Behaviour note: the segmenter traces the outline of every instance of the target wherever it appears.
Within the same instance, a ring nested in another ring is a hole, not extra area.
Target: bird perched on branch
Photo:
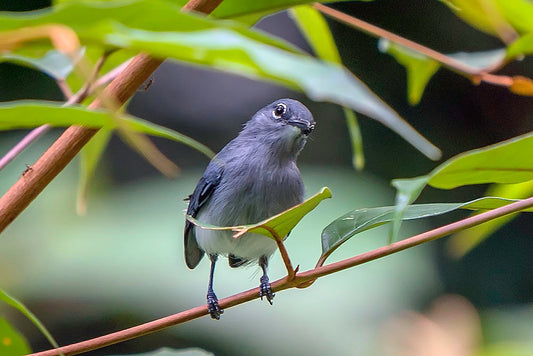
[[[296,165],[296,160],[315,124],[311,112],[300,102],[290,99],[280,99],[259,110],[246,124],[238,136],[229,143],[212,159],[189,199],[187,214],[195,218],[201,223],[219,226],[236,226],[256,223],[290,208],[302,202],[304,197],[304,187],[300,172]],[[275,252],[277,245],[275,241],[265,236],[253,233],[247,233],[237,239],[233,238],[233,232],[229,231],[203,229],[186,219],[184,235],[185,257],[187,266],[192,269],[198,265],[204,254],[208,254],[211,264],[207,296],[208,311],[213,319],[219,319],[223,311],[219,306],[217,297],[213,290],[213,276],[218,255],[222,255],[228,258],[230,267],[239,267],[256,261],[264,272],[260,280],[260,297],[265,297],[271,305],[274,297],[267,274],[268,259]]]

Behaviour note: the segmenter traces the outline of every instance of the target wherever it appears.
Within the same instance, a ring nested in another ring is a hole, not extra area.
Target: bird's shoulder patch
[[[223,173],[223,165],[213,162],[211,162],[198,183],[194,191],[188,198],[189,203],[186,214],[196,218],[202,206],[206,203],[221,181]],[[198,246],[194,233],[194,225],[188,220],[185,221],[184,237],[185,257],[187,266],[192,269],[196,267],[204,255],[204,251]]]

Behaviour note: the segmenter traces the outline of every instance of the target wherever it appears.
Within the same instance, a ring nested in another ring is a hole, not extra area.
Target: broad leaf
[[[0,105],[0,131],[15,129],[24,129],[36,127],[44,124],[48,124],[58,127],[64,127],[72,125],[78,125],[93,128],[103,128],[112,129],[116,128],[116,123],[112,117],[106,112],[102,110],[94,111],[81,106],[69,107],[61,107],[58,103],[46,102],[18,101]],[[191,138],[172,130],[135,117],[128,115],[122,115],[121,119],[128,124],[130,128],[138,132],[169,139],[185,144],[201,152],[210,158],[214,157],[214,153],[204,145]]]
[[[4,319],[0,317],[0,354],[4,356],[18,356],[25,355],[31,353],[29,345],[23,336],[17,331]]]
[[[342,62],[336,45],[328,25],[322,14],[311,6],[306,5],[302,6],[297,6],[289,10],[289,16],[293,19],[317,56],[318,57],[324,60],[340,64]]]
[[[0,288],[0,299],[9,305],[16,309],[24,315],[37,327],[55,349],[59,347],[57,343],[53,337],[46,328],[32,312],[28,309],[19,301],[5,292]],[[0,350],[2,350],[2,342],[0,342]],[[2,351],[0,354],[5,355]],[[15,338],[12,342],[16,342]],[[0,330],[3,327],[0,325]],[[27,350],[24,354],[29,352]],[[1,320],[0,318],[0,323],[1,325]],[[4,321],[4,323],[8,323]],[[5,346],[9,346],[4,344]]]
[[[398,62],[406,68],[407,74],[407,84],[408,102],[412,105],[418,104],[429,81],[438,70],[442,64],[431,58],[423,54],[401,45],[382,38],[378,41],[378,47],[381,52],[387,53],[394,57]],[[447,56],[456,60],[469,67],[473,70],[489,70],[504,61],[506,54],[506,49],[498,49],[489,51],[475,52],[460,52],[451,54],[447,54]]]
[[[135,38],[135,29],[146,31],[162,33],[172,32],[181,33],[195,33],[199,31],[222,29],[262,43],[286,50],[299,52],[295,47],[284,41],[271,37],[260,31],[251,31],[245,26],[236,23],[228,22],[214,21],[198,15],[180,12],[180,7],[168,1],[158,0],[119,0],[107,2],[71,2],[63,3],[48,9],[19,13],[3,12],[0,17],[0,31],[14,30],[24,27],[32,27],[45,24],[60,24],[70,27],[86,43],[114,45],[114,34],[128,33]],[[195,53],[190,53],[194,47],[189,43],[184,43],[190,57]],[[155,17],[159,21],[152,21]]]
[[[457,258],[461,257],[468,253],[501,227],[516,217],[518,213],[514,214],[509,214],[459,232],[453,235],[448,241],[448,247],[451,255]],[[510,199],[521,199],[533,196],[533,180],[526,182],[517,184],[507,185],[498,184],[490,187],[486,194],[489,196],[498,196]]]
[[[397,239],[402,221],[406,210],[410,204],[416,200],[428,182],[428,177],[426,176],[409,179],[394,179],[391,183],[397,190],[395,201],[395,206],[393,222],[389,236],[389,243],[391,243]]]
[[[394,217],[396,208],[394,205],[385,207],[358,209],[350,212],[336,219],[325,228],[322,233],[322,252],[321,261],[323,262],[335,249],[355,235],[362,232],[392,221]],[[459,209],[482,210],[488,210],[500,207],[516,201],[507,199],[490,197],[487,197],[464,203],[451,203],[417,204],[408,206],[405,210],[402,220],[411,220],[424,218],[444,214]],[[523,211],[533,212],[533,207]]]
[[[79,170],[80,174],[80,178],[78,183],[77,206],[77,213],[80,215],[84,215],[86,211],[88,190],[90,183],[95,174],[96,168],[112,135],[112,131],[108,129],[102,129],[95,134],[95,135],[83,148],[80,153],[80,166]]]
[[[313,3],[315,1],[303,0],[280,0],[260,1],[238,0],[225,0],[214,10],[211,16],[218,18],[223,18],[235,20],[250,25],[254,24],[262,18],[266,16],[286,9],[295,6]],[[332,0],[325,1],[322,3],[335,2],[339,2]],[[179,0],[183,4],[187,2],[186,0]],[[373,1],[371,0],[358,0],[361,1]]]
[[[40,70],[55,79],[65,80],[74,69],[75,64],[72,60],[72,58],[56,50],[51,50],[41,57],[32,57],[9,52],[0,54],[0,62],[7,61],[31,67]]]
[[[379,39],[378,46],[381,52],[387,53],[394,57],[398,62],[406,68],[407,74],[407,94],[409,104],[414,105],[419,104],[426,86],[433,75],[437,72],[441,65],[436,61],[408,48],[381,38]]]
[[[391,183],[397,188],[396,207],[396,215],[391,234],[391,240],[396,240],[402,219],[402,212],[416,199],[427,184],[440,189],[451,189],[464,185],[490,183],[519,183],[533,180],[533,161],[530,156],[533,151],[533,132],[500,143],[460,154],[450,159],[437,167],[429,175],[408,179],[396,179]]]
[[[320,61],[304,53],[285,42],[257,31],[247,29],[241,24],[217,21],[191,14],[181,13],[180,8],[168,2],[153,0],[134,0],[130,1],[115,1],[108,3],[67,3],[57,6],[52,10],[43,10],[16,16],[4,13],[0,18],[0,30],[5,30],[48,23],[58,23],[71,27],[85,44],[127,49],[147,52],[157,57],[171,58],[258,79],[271,81],[305,92],[312,100],[327,101],[346,106],[377,120],[393,130],[430,158],[437,159],[441,152],[425,139],[362,83],[342,66],[333,63]]]
[[[474,150],[458,155],[442,164],[430,173],[429,184],[434,187],[444,189],[450,189],[464,185],[490,183],[518,183],[533,180],[533,161],[531,154],[533,151],[533,133],[529,133],[497,144]]]
[[[235,232],[234,238],[238,238],[249,232],[258,233],[276,240],[285,238],[288,234],[298,223],[302,218],[315,208],[323,200],[331,197],[331,191],[325,186],[321,191],[305,201],[281,213],[255,224],[245,225],[240,226],[222,227],[212,225],[201,222],[191,216],[187,215],[186,218],[194,224],[204,229],[215,230],[229,230]]]
[[[525,55],[529,55],[533,54],[533,32],[526,34],[511,44],[507,49],[507,59],[511,59]]]
[[[343,64],[342,63],[338,50],[326,20],[320,12],[312,7],[307,5],[291,8],[289,13],[310,45],[317,56],[321,59],[339,64]],[[364,157],[362,141],[362,137],[356,116],[350,108],[344,107],[343,109],[346,119],[348,130],[350,135],[352,150],[352,164],[356,169],[361,170],[364,168]]]
[[[453,12],[459,17],[474,27],[491,35],[499,36],[501,31],[506,31],[506,27],[510,25],[515,30],[520,33],[533,32],[533,23],[531,20],[533,17],[533,3],[528,0],[501,0],[483,1],[461,0],[440,0],[448,5]]]

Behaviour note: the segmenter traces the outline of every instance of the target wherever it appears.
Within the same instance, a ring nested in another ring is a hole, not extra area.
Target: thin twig
[[[128,66],[132,59],[129,59],[108,72],[97,79],[94,85],[96,87],[101,87],[105,85],[106,85],[113,80]]]
[[[326,15],[352,27],[356,28],[374,37],[381,37],[420,53],[438,62],[443,66],[467,77],[475,84],[479,84],[481,81],[495,85],[509,87],[513,84],[514,80],[512,77],[500,75],[489,74],[489,72],[499,69],[506,64],[505,60],[495,64],[492,67],[480,69],[473,67],[451,57],[388,31],[344,13],[319,3],[314,3],[312,6]]]
[[[377,249],[340,261],[299,273],[290,281],[286,276],[270,284],[275,292],[310,284],[318,278],[368,262],[390,255],[421,244],[426,243],[451,234],[505,215],[518,212],[524,209],[533,207],[533,197],[520,201],[473,216],[464,219]],[[106,335],[59,348],[31,354],[31,356],[56,356],[60,351],[67,355],[73,355],[101,348],[145,335],[201,317],[209,314],[206,304],[169,316]],[[259,298],[259,287],[219,300],[220,307],[226,309]]]
[[[475,75],[480,75],[480,70],[474,67],[465,64],[453,58],[400,36],[354,17],[319,3],[314,3],[312,6],[326,15],[352,27],[354,27],[374,37],[381,37],[402,45],[433,59],[434,59],[444,65],[466,74]]]
[[[14,146],[2,157],[0,159],[0,171],[6,166],[22,152],[32,143],[34,142],[43,135],[51,129],[51,125],[46,124],[32,130],[25,136]]]
[[[112,52],[107,52],[102,56],[100,57],[95,65],[93,72],[89,79],[79,91],[75,94],[70,93],[70,90],[64,81],[57,81],[58,85],[62,90],[68,99],[62,106],[65,107],[82,102],[90,93],[94,82],[101,68],[110,54]],[[52,128],[52,126],[48,124],[44,124],[32,130],[2,157],[0,159],[0,171],[34,142],[36,141]],[[63,89],[68,88],[68,95]],[[61,82],[66,85],[62,88]]]

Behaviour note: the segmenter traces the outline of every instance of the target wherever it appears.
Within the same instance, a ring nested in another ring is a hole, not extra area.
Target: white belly
[[[219,231],[203,229],[197,226],[195,228],[196,239],[200,248],[208,254],[225,255],[232,254],[241,258],[249,260],[257,260],[262,256],[269,256],[273,254],[277,248],[276,242],[272,239],[260,234],[252,233],[248,233],[236,239],[233,236],[234,232],[230,231]],[[202,221],[200,216],[200,221]]]

